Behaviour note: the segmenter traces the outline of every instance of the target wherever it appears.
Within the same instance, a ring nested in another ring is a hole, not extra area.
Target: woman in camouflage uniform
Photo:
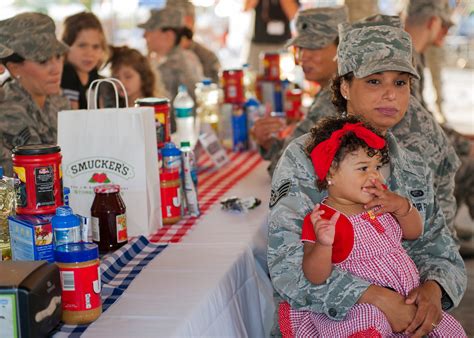
[[[12,175],[11,151],[13,147],[27,144],[56,143],[57,129],[57,114],[59,110],[69,109],[69,101],[61,95],[60,84],[63,65],[63,56],[69,48],[55,38],[55,23],[50,17],[39,13],[23,13],[0,22],[0,61],[10,72],[11,77],[0,89],[0,136],[2,144],[0,150],[0,164],[4,166],[6,175]]]
[[[273,176],[269,224],[268,265],[278,304],[286,300],[293,308],[323,313],[333,320],[342,320],[355,304],[364,303],[375,305],[387,317],[393,332],[406,332],[421,336],[430,332],[440,323],[442,311],[458,305],[464,293],[467,281],[465,267],[450,233],[433,189],[433,175],[420,155],[402,148],[389,130],[402,120],[407,110],[410,98],[410,76],[418,76],[412,65],[411,39],[400,27],[369,25],[340,26],[338,54],[338,79],[333,87],[337,107],[351,114],[360,115],[375,127],[386,132],[391,162],[386,174],[389,189],[409,198],[424,219],[424,233],[418,240],[402,242],[420,272],[421,285],[411,291],[406,298],[389,289],[374,285],[335,267],[325,284],[313,285],[304,276],[301,267],[303,252],[300,240],[302,222],[307,213],[327,195],[315,189],[316,178],[311,160],[305,150],[308,135],[304,135],[291,143],[283,154]]]

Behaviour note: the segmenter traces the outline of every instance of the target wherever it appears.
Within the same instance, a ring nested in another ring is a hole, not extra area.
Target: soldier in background
[[[202,79],[202,73],[193,66],[184,50],[180,47],[181,35],[183,24],[182,14],[180,10],[171,8],[166,8],[159,10],[151,10],[151,17],[144,23],[137,26],[145,30],[144,36],[146,40],[149,53],[156,53],[157,68],[166,89],[170,96],[170,100],[174,99],[178,91],[178,87],[182,84],[186,86],[190,95],[194,98],[194,92],[195,84]],[[176,124],[174,112],[172,110],[171,126],[173,133],[176,129]]]
[[[221,66],[217,55],[212,51],[201,44],[192,39],[195,31],[195,7],[189,0],[173,0],[167,2],[166,6],[169,7],[180,9],[184,15],[183,20],[184,24],[183,33],[180,46],[195,53],[202,65],[204,76],[211,79],[215,83],[219,83],[219,73]]]
[[[284,140],[278,139],[274,136],[282,126],[281,119],[274,117],[264,117],[257,120],[251,131],[259,147],[259,151],[264,159],[271,160],[269,170],[271,174],[281,154],[291,140],[309,132],[315,122],[322,117],[336,114],[335,108],[331,102],[332,94],[330,88],[331,81],[337,71],[336,53],[338,41],[338,24],[348,22],[346,6],[341,7],[313,8],[300,11],[297,15],[296,22],[297,36],[287,42],[287,45],[296,47],[297,59],[303,70],[306,80],[318,82],[321,86],[321,90],[317,93],[305,119],[297,125],[291,136]]]
[[[412,94],[420,100],[426,109],[426,105],[423,98],[424,81],[423,74],[425,66],[424,54],[428,47],[441,47],[448,30],[452,24],[451,19],[451,10],[447,0],[434,1],[428,0],[411,0],[406,8],[405,17],[405,29],[411,36],[413,41],[415,65],[421,77],[420,81],[415,81],[412,90]],[[465,202],[468,207],[471,218],[474,219],[474,178],[472,174],[474,167],[474,143],[445,124],[442,127],[454,147],[457,154],[461,160],[461,166],[456,174],[455,181],[456,182],[454,194],[459,205]],[[468,238],[474,236],[474,229],[471,229],[470,234],[460,236]],[[474,254],[474,247],[466,250]]]
[[[4,166],[6,175],[11,177],[12,173],[11,151],[14,147],[29,144],[37,144],[56,143],[57,133],[57,117],[58,111],[70,109],[69,100],[61,94],[60,85],[64,59],[64,55],[69,48],[55,37],[55,25],[52,19],[46,15],[38,13],[22,13],[8,19],[0,21],[0,61],[9,71],[11,78],[4,83],[0,89],[0,165]]]
[[[379,13],[378,2],[377,0],[345,0],[344,3],[348,7],[349,15],[349,22],[354,22],[362,19],[366,17],[374,15]]]

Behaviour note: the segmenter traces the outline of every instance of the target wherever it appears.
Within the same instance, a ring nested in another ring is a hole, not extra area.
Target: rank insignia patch
[[[285,181],[283,181],[283,182],[276,190],[272,189],[271,191],[271,195],[269,205],[270,208],[274,207],[278,202],[278,201],[289,194],[291,184],[289,180]]]

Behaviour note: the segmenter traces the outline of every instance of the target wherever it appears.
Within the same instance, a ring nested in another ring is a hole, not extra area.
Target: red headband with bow
[[[325,179],[334,158],[340,146],[342,137],[349,132],[353,132],[358,138],[363,140],[368,146],[374,149],[382,149],[385,145],[385,140],[363,126],[363,124],[359,122],[360,123],[348,123],[344,124],[343,128],[335,131],[331,134],[330,138],[320,143],[312,150],[311,155],[312,162],[318,177],[321,181]]]

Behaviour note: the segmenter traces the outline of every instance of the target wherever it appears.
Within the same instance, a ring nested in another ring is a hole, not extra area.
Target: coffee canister
[[[62,157],[60,153],[60,147],[57,145],[26,145],[15,147],[12,151],[12,156],[14,177],[18,179],[16,183],[17,199],[16,214],[54,214],[57,207],[63,204],[63,193],[61,163]]]
[[[170,142],[171,132],[170,109],[170,101],[166,98],[161,98],[149,97],[135,100],[135,106],[144,107],[154,107],[155,115],[155,119],[157,140],[157,144],[158,148],[162,148],[166,142]]]

